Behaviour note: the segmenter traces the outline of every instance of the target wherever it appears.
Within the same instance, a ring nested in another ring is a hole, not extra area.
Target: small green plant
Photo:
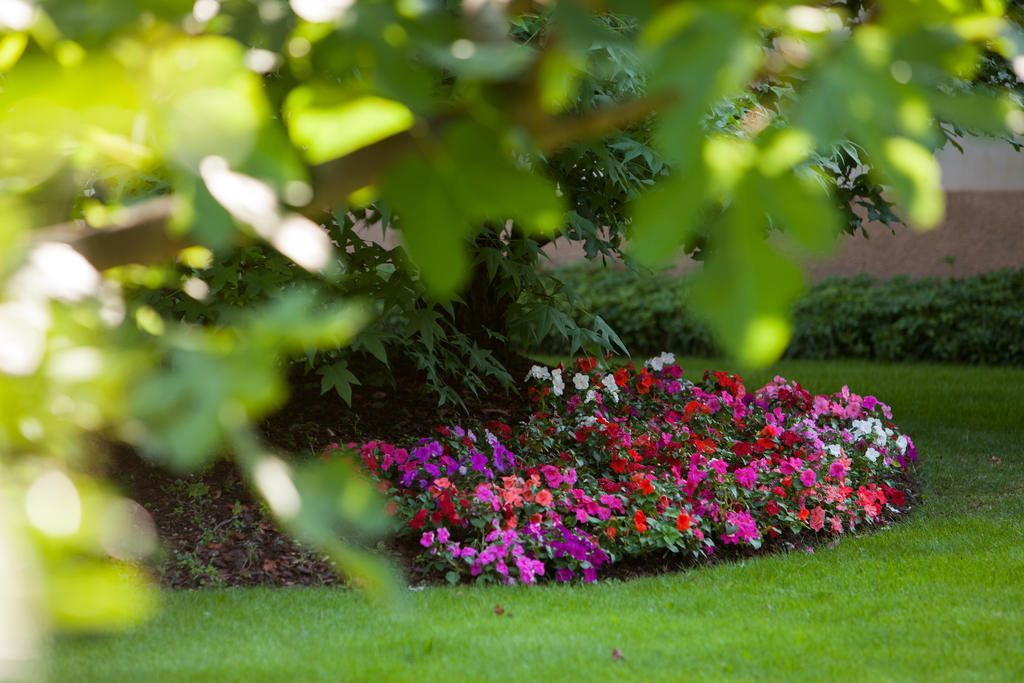
[[[220,587],[224,585],[224,582],[220,575],[219,571],[213,566],[211,562],[204,562],[197,551],[178,551],[174,553],[176,561],[176,565],[189,574],[194,581],[215,587]]]

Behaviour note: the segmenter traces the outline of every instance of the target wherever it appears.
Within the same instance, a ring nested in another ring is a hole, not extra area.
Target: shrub
[[[881,282],[869,276],[826,279],[811,287],[793,308],[794,334],[785,355],[790,358],[815,359],[857,358],[892,361],[921,361],[1019,365],[1024,363],[1024,270],[1002,270],[962,279],[911,279],[904,276]],[[624,270],[573,267],[558,274],[588,312],[602,317],[632,353],[650,353],[665,348],[692,355],[715,355],[719,350],[708,328],[687,311],[688,289],[687,278],[676,278],[663,274],[642,274]]]
[[[389,512],[397,517],[399,533],[419,539],[421,563],[455,582],[465,578],[533,583],[539,575],[564,582],[576,578],[594,581],[600,568],[623,559],[670,553],[705,557],[726,546],[754,549],[788,534],[813,533],[831,537],[879,522],[908,508],[907,472],[917,458],[913,442],[892,425],[890,409],[874,397],[860,397],[846,389],[832,396],[812,396],[798,385],[780,377],[751,394],[738,376],[708,372],[697,385],[684,379],[671,354],[663,354],[637,369],[632,363],[615,371],[599,369],[593,358],[578,360],[571,369],[534,366],[527,379],[537,410],[525,424],[512,426],[493,421],[476,427],[440,426],[433,435],[405,445],[376,442],[329,448],[325,458],[357,453],[364,469],[389,496]]]

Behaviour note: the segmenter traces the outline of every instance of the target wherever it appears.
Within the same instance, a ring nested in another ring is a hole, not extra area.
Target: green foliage
[[[855,358],[889,361],[942,362],[997,365],[1024,365],[1024,270],[1002,270],[961,279],[912,279],[904,276],[881,282],[865,275],[852,278],[829,278],[813,286],[797,300],[792,309],[793,337],[785,351],[785,357],[817,360]],[[609,322],[631,353],[653,353],[666,348],[690,355],[713,355],[720,350],[710,330],[687,304],[693,297],[691,278],[616,269],[573,268],[561,271],[559,275],[580,299],[582,307]]]
[[[805,359],[863,358],[892,361],[924,361],[1000,365],[1022,365],[1024,359],[1024,270],[1003,270],[961,279],[935,279],[915,280],[901,276],[881,283],[864,276],[851,279],[829,279],[812,288],[794,308],[795,332],[786,356]]]

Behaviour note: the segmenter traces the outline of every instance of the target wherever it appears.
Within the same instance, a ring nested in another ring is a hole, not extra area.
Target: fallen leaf
[[[622,652],[620,648],[614,648],[612,651],[611,657],[613,661],[617,661],[624,658]]]
[[[502,615],[506,612],[505,611],[501,606],[500,604],[496,604],[494,608],[494,613],[497,615]]]
[[[1001,459],[996,456],[992,456],[990,459],[993,463],[997,464],[1001,464]]]

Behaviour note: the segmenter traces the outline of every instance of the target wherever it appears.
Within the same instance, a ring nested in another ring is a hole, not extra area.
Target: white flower
[[[531,368],[526,378],[528,380],[532,378],[535,378],[539,380],[547,380],[551,378],[551,372],[546,366],[534,365]]]
[[[659,372],[662,370],[665,365],[671,365],[675,363],[675,357],[673,353],[664,352],[656,357],[652,358],[645,362],[645,365],[651,367],[654,371]]]
[[[876,462],[879,456],[879,452],[872,447],[869,447],[865,453],[865,457],[873,463]]]
[[[825,447],[825,449],[833,458],[837,458],[844,455],[841,445],[837,444],[830,444]]]
[[[601,380],[601,384],[609,391],[613,393],[618,393],[618,387],[613,374],[608,374]]]
[[[590,402],[595,400],[596,396],[596,392],[592,389],[587,392],[584,401],[585,403]]]
[[[581,373],[576,373],[573,378],[573,384],[577,390],[581,391],[589,387],[589,376]]]
[[[900,435],[896,440],[896,445],[901,454],[905,454],[908,446],[908,439],[906,435]]]
[[[553,393],[557,396],[562,396],[565,386],[562,376],[562,372],[560,369],[551,370],[552,388]]]

